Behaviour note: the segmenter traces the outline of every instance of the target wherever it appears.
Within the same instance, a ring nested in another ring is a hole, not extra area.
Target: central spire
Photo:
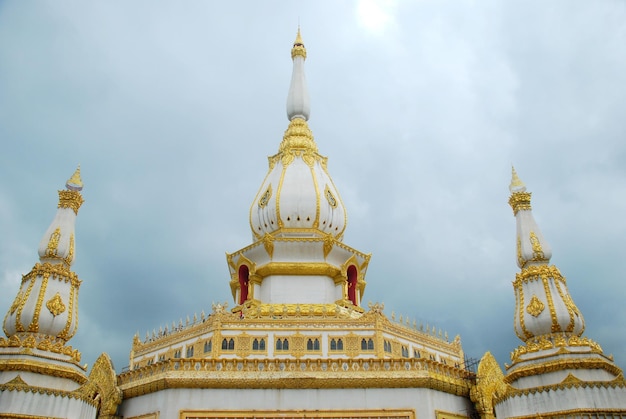
[[[301,37],[299,27],[291,52],[293,63],[293,69],[291,82],[287,100],[287,117],[291,121],[297,118],[308,120],[310,115],[310,104],[304,69],[304,62],[306,58],[306,50]]]
[[[305,313],[323,315],[342,312],[345,316],[358,315],[363,311],[359,306],[365,286],[364,278],[369,256],[348,247],[342,241],[347,222],[346,209],[327,169],[327,158],[320,155],[307,121],[310,113],[309,97],[304,74],[304,62],[307,55],[299,29],[291,52],[293,71],[286,107],[289,121],[277,154],[269,158],[269,170],[250,208],[250,225],[254,242],[245,248],[227,256],[231,277],[230,285],[236,305],[232,310],[242,312],[244,316]]]

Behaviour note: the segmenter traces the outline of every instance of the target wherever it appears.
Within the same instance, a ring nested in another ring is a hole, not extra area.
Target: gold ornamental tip
[[[81,191],[83,188],[83,184],[80,175],[80,166],[79,164],[76,170],[71,177],[67,180],[66,185],[65,185],[68,190],[77,191]]]
[[[291,56],[293,60],[296,56],[302,56],[305,60],[306,58],[306,49],[302,40],[300,32],[300,28],[298,27],[297,35],[293,45],[293,47],[291,51]]]
[[[526,190],[525,184],[521,181],[516,172],[514,167],[512,165],[512,179],[509,188],[510,192],[513,193],[525,192]]]

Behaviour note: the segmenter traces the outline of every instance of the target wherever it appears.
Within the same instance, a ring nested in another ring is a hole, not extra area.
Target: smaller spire
[[[80,174],[80,164],[79,164],[76,170],[73,174],[67,181],[65,185],[68,190],[76,191],[80,191],[83,189],[83,185]]]
[[[293,59],[297,56],[302,56],[305,60],[306,58],[306,49],[303,42],[300,31],[300,27],[298,25],[298,29],[296,39],[294,42],[291,52],[292,59]]]
[[[512,179],[510,184],[509,189],[511,193],[525,192],[526,190],[525,184],[521,181],[517,174],[515,169],[513,165],[512,167]]]
[[[292,121],[296,118],[308,120],[310,113],[310,109],[309,96],[307,88],[304,67],[304,62],[306,58],[306,51],[300,33],[299,27],[291,52],[293,66],[292,77],[287,99],[287,115],[289,120]]]

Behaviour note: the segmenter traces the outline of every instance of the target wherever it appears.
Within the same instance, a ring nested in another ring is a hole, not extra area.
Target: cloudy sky
[[[626,239],[626,9],[623,1],[439,1],[252,2],[166,2],[0,1],[0,312],[8,311],[22,278],[37,260],[37,245],[56,212],[57,192],[80,163],[86,201],[77,219],[77,258],[73,268],[84,282],[80,291],[80,328],[71,343],[91,366],[101,351],[109,352],[118,371],[127,365],[132,337],[210,309],[213,301],[231,301],[225,255],[251,243],[248,217],[250,205],[267,171],[267,156],[276,153],[287,123],[285,103],[291,72],[290,50],[299,22],[308,54],[306,69],[312,107],[309,124],[349,213],[345,243],[372,256],[364,302],[384,302],[387,316],[394,312],[461,336],[466,355],[479,359],[489,349],[503,365],[520,342],[514,333],[515,221],[507,202],[512,163],[532,194],[534,215],[553,249],[553,262],[567,278],[570,292],[586,319],[586,333],[626,368],[626,279],[622,267]]]

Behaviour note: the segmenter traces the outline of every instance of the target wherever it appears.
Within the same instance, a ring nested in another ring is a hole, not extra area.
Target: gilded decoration
[[[57,250],[61,236],[60,227],[57,227],[54,231],[50,236],[45,254],[46,257],[56,257],[57,255]]]
[[[545,260],[545,258],[543,250],[540,242],[536,235],[533,231],[530,231],[530,242],[532,247],[533,255],[533,260],[536,261],[541,261]]]
[[[87,382],[82,386],[73,392],[82,399],[99,408],[99,418],[115,417],[118,407],[122,400],[122,392],[117,386],[117,380],[113,366],[109,357],[106,353],[102,353],[94,364],[88,378]]]
[[[300,34],[300,30],[298,29],[296,40],[295,39],[291,52],[291,56],[293,60],[296,56],[300,56],[304,58],[302,59],[306,59],[306,49],[304,45]]]
[[[271,260],[272,256],[273,258],[274,244],[274,238],[271,234],[267,233],[263,236],[263,237],[262,241],[265,249]]]
[[[332,251],[334,243],[335,243],[335,239],[331,232],[329,233],[324,236],[323,250],[324,258],[327,258],[328,254]]]
[[[338,204],[337,201],[332,192],[326,184],[325,187],[324,194],[329,204],[332,208],[336,208]]]
[[[356,410],[352,409],[350,410],[282,410],[279,412],[275,411],[249,410],[236,411],[232,410],[225,411],[207,410],[202,411],[196,410],[185,410],[180,412],[180,419],[288,419],[390,419],[415,419],[415,410],[397,410],[393,409],[373,410]],[[447,417],[440,419],[449,419]]]
[[[534,317],[538,317],[543,311],[545,307],[543,303],[538,299],[536,295],[533,295],[530,302],[526,308],[527,313],[528,313]]]
[[[487,352],[482,358],[478,366],[476,378],[476,384],[471,388],[470,397],[475,404],[481,419],[494,419],[495,415],[494,408],[496,399],[506,394],[507,390],[507,386],[504,381],[504,375],[499,365],[491,353]]]
[[[521,356],[538,352],[544,350],[572,347],[589,347],[593,353],[603,354],[602,349],[598,343],[586,337],[580,337],[576,335],[552,334],[553,335],[548,335],[536,337],[515,349],[510,355],[511,361],[515,362],[519,361]]]
[[[81,359],[81,355],[79,351],[70,346],[67,346],[61,341],[50,340],[49,337],[43,337],[46,335],[36,334],[29,334],[21,340],[17,335],[13,335],[7,339],[0,338],[0,348],[25,348],[26,350],[19,353],[25,352],[31,348],[35,348],[41,351],[45,351],[57,354],[61,354],[70,357],[77,366]],[[59,359],[56,357],[47,357],[42,354],[37,354],[38,357],[46,359]]]
[[[576,389],[595,389],[626,388],[626,383],[621,375],[610,381],[586,381],[578,380],[570,374],[560,383],[550,385],[540,386],[524,389],[519,389],[509,386],[507,392],[496,399],[496,403],[501,403],[506,400],[512,398],[532,395],[534,394],[548,392],[553,394],[558,397],[557,391],[561,390]],[[601,412],[616,412],[626,413],[623,409],[573,409],[570,411],[561,411],[564,412],[590,411]],[[556,414],[558,412],[551,412],[548,414],[542,414],[542,417],[551,417],[555,418],[570,417],[587,417],[585,416]],[[593,415],[589,417],[602,417]],[[548,371],[553,371],[553,369],[548,369]],[[538,416],[528,416],[535,418]],[[506,379],[509,381],[507,375]],[[520,418],[519,415],[516,419]]]
[[[59,195],[59,199],[58,208],[71,208],[77,216],[77,214],[79,209],[84,202],[84,200],[80,192],[72,190],[62,190],[58,191]]]
[[[161,362],[122,373],[118,376],[118,386],[122,389],[124,398],[129,398],[151,393],[168,388],[235,388],[240,389],[253,388],[291,388],[295,389],[306,388],[361,388],[384,387],[429,388],[465,397],[469,395],[473,374],[465,370],[426,359],[335,359],[178,359]]]
[[[74,258],[74,245],[75,247],[74,238],[74,234],[70,234],[69,249],[68,254],[64,259],[64,260],[67,265],[71,265],[72,262]]]
[[[531,211],[531,192],[515,192],[510,196],[509,200],[509,204],[512,208],[515,216],[518,212],[518,211],[522,210],[526,210]]]
[[[436,419],[469,419],[470,417],[471,416],[457,414],[457,413],[446,412],[444,411],[437,410],[435,411]]]
[[[52,315],[55,317],[63,313],[66,309],[66,307],[61,298],[60,294],[57,292],[51,299],[47,301],[46,306]]]
[[[24,293],[20,291],[17,295],[15,299],[10,308],[9,313],[12,315],[22,303],[25,295]]]
[[[72,323],[74,316],[74,312],[75,308],[74,305],[75,299],[75,295],[78,291],[77,287],[72,286],[70,289],[68,318],[66,324],[64,328],[58,335],[58,337],[66,341],[70,339],[76,332],[78,328],[78,316],[76,316],[76,324],[70,335],[70,331]]]
[[[284,134],[283,139],[279,147],[279,153],[283,154],[282,162],[285,167],[289,165],[295,156],[290,153],[291,151],[300,150],[304,151],[306,153],[313,153],[317,154],[318,150],[312,133],[306,121],[301,118],[293,118],[290,122],[288,127]],[[286,156],[292,156],[286,160],[285,161]]]
[[[518,235],[517,242],[517,247],[516,245],[517,251],[517,256],[518,266],[522,267],[524,266],[526,262],[523,257],[522,254],[521,243],[521,239]]]
[[[32,320],[28,328],[28,332],[39,332],[39,318],[45,294],[47,288],[47,284],[50,274],[48,273],[44,273],[41,283],[38,295]]]
[[[258,204],[259,208],[264,208],[268,203],[272,195],[272,188],[271,184],[270,184],[259,200]]]

